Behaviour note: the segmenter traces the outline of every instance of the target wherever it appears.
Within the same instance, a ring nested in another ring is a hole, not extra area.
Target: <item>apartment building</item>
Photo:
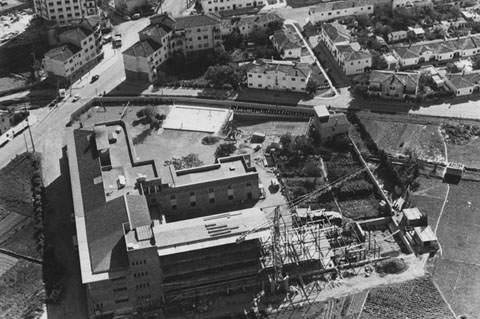
[[[385,71],[373,70],[370,75],[369,79],[368,94],[371,96],[394,99],[416,98],[418,94],[418,85],[420,74],[418,73],[405,72]]]
[[[367,69],[371,67],[372,63],[372,56],[368,50],[362,49],[358,42],[354,42],[346,26],[335,21],[332,23],[327,23],[323,24],[319,37],[323,41],[335,60],[346,75],[351,75],[363,73]]]
[[[183,54],[188,58],[200,52],[214,49],[215,46],[221,44],[220,23],[219,18],[213,15],[193,15],[182,17],[172,17],[166,14],[162,14],[150,17],[150,25],[139,32],[139,41],[123,52],[125,72],[128,80],[144,80],[152,82],[155,81],[158,67],[163,63],[173,54],[179,53]]]
[[[372,0],[347,0],[343,1],[337,1],[321,3],[315,6],[310,8],[308,12],[309,17],[308,18],[311,23],[314,24],[321,22],[348,16],[354,16],[368,14],[373,14],[374,10],[374,4]]]
[[[60,26],[65,26],[75,20],[81,19],[80,18],[98,14],[98,10],[95,0],[33,0],[35,13],[44,20],[53,22]]]
[[[300,63],[288,61],[281,61],[264,59],[260,59],[250,65],[247,74],[248,88],[281,90],[289,90],[299,92],[306,92],[306,87],[312,72],[310,66],[306,63]]]
[[[414,43],[415,44],[397,46],[392,49],[392,53],[398,60],[401,67],[415,66],[426,62],[435,61],[443,61],[447,62],[462,57],[472,56],[480,53],[480,36],[474,35],[470,36],[454,38],[443,40],[437,40]]]
[[[169,168],[161,172],[155,161],[134,162],[134,158],[130,154],[132,143],[124,124],[118,121],[89,128],[72,129],[67,132],[67,146],[82,283],[87,286],[90,308],[94,310],[90,317],[109,314],[120,315],[136,309],[164,304],[175,298],[183,298],[194,295],[242,290],[259,284],[260,255],[258,238],[267,235],[268,225],[265,215],[259,208],[235,209],[235,202],[258,199],[258,174],[250,167],[243,156],[219,159],[216,164],[188,170],[176,171]],[[201,215],[191,211],[191,208],[201,210]],[[176,208],[171,207],[174,200]],[[115,140],[110,138],[115,133]]]
[[[68,84],[74,82],[91,69],[103,58],[103,52],[101,34],[101,26],[98,20],[83,19],[66,27],[56,28],[54,37],[57,43],[55,47],[45,53],[43,61],[44,68],[50,81],[57,81]]]
[[[265,6],[268,2],[265,0],[201,0],[200,2],[205,13],[210,13],[220,11],[233,10],[245,8],[256,8]]]

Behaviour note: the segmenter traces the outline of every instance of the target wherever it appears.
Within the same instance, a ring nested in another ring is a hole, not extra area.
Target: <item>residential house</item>
[[[385,98],[401,99],[410,98],[416,98],[418,94],[418,85],[420,74],[418,73],[397,72],[391,71],[385,71],[373,70],[370,75],[368,90],[368,95]]]
[[[268,2],[265,0],[201,0],[200,2],[205,13],[211,13],[219,11],[232,10],[242,9],[249,8],[259,8],[265,6]]]
[[[57,0],[53,1],[49,0],[34,0],[33,2],[36,15],[49,22],[55,23],[60,26],[64,26],[75,20],[98,14],[98,9],[95,0]]]
[[[275,31],[270,38],[273,45],[280,54],[283,59],[300,59],[302,55],[302,49],[304,48],[304,44],[302,38],[298,34],[293,26],[289,25],[284,25],[283,29]]]
[[[321,22],[348,16],[354,16],[368,14],[373,14],[374,10],[374,1],[370,0],[346,0],[344,1],[339,1],[327,2],[321,3],[315,6],[310,8],[308,12],[309,16],[308,18],[311,23],[314,24]]]
[[[314,107],[314,119],[313,123],[319,134],[322,141],[326,141],[337,135],[349,133],[348,132],[350,124],[344,113],[330,113],[325,105],[319,105]]]
[[[44,69],[50,81],[58,81],[62,83],[72,83],[78,79],[93,68],[104,56],[102,44],[101,31],[101,24],[97,21],[84,19],[67,27],[60,28],[55,36],[57,43],[56,47],[46,52],[43,61]]]
[[[369,51],[361,48],[358,42],[353,42],[349,31],[348,31],[346,26],[335,21],[332,23],[326,23],[322,25],[322,29],[320,33],[320,38],[325,44],[330,51],[333,57],[345,74],[350,75],[363,73],[367,69],[371,67],[372,63],[372,56]]]
[[[225,33],[225,29],[228,25],[229,33],[231,33],[236,28],[242,36],[249,36],[252,31],[256,28],[265,31],[269,23],[277,21],[284,21],[278,15],[271,13],[259,13],[261,14],[254,15],[240,16],[222,20],[222,35],[226,34]]]
[[[401,30],[399,31],[395,31],[388,34],[387,37],[388,43],[396,42],[401,41],[407,39],[407,31]]]
[[[475,72],[468,73],[448,74],[445,79],[445,85],[452,90],[455,96],[459,96],[468,95],[478,91],[480,86],[480,71],[473,71]]]
[[[281,90],[289,90],[299,92],[306,92],[306,87],[312,72],[310,66],[305,63],[286,61],[281,61],[265,59],[260,59],[250,65],[249,69],[247,72],[247,82],[249,88]]]
[[[11,125],[10,118],[11,120],[11,113],[7,111],[3,110],[0,110],[0,136],[10,129]]]
[[[155,81],[157,74],[157,68],[174,54],[180,53],[189,58],[200,52],[213,49],[217,46],[221,44],[220,25],[220,21],[216,16],[210,15],[192,15],[173,18],[167,14],[161,14],[150,17],[150,25],[139,32],[139,41],[123,52],[124,60],[124,65],[127,79],[132,80],[147,80],[151,82]]]

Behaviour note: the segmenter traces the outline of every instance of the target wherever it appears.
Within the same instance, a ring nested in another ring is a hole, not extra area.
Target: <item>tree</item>
[[[223,143],[218,146],[215,152],[215,158],[218,158],[230,156],[232,154],[237,150],[237,147],[232,143]]]
[[[178,170],[202,166],[204,165],[204,161],[200,160],[198,154],[191,153],[187,155],[180,158],[173,158],[170,160],[165,161],[165,166],[172,165],[174,166],[175,170]]]
[[[372,59],[372,69],[374,69],[383,70],[388,68],[388,64],[384,57],[382,55],[376,54],[375,54]]]
[[[268,38],[266,31],[256,25],[254,25],[251,32],[250,33],[249,37],[255,44],[259,45],[263,45],[267,44]]]
[[[454,63],[450,62],[448,64],[447,62],[446,68],[449,73],[459,73],[460,71],[460,70]]]
[[[244,82],[246,77],[246,73],[245,69],[237,66],[227,65],[217,65],[215,66],[210,66],[207,70],[204,76],[207,81],[215,87],[220,88],[224,87],[225,84],[229,85],[233,88],[236,89],[240,84]]]
[[[267,24],[267,35],[272,35],[275,31],[280,30],[282,29],[284,24],[282,20],[274,20],[276,21],[272,21],[268,23]]]
[[[245,40],[243,36],[238,29],[239,28],[235,28],[232,33],[224,37],[223,38],[223,43],[227,51],[232,51],[237,48],[244,48],[245,46],[244,42]]]
[[[308,82],[307,83],[306,88],[306,92],[309,94],[315,94],[317,91],[318,84],[317,81],[311,78],[310,78]]]
[[[135,126],[139,124],[147,125],[148,124],[150,125],[150,129],[158,130],[162,126],[163,122],[166,118],[166,115],[163,114],[159,114],[153,106],[150,106],[143,108],[136,113],[138,120],[133,121],[133,126]]]
[[[208,65],[225,65],[231,62],[232,62],[232,60],[231,55],[222,48],[218,47],[219,48],[215,48],[213,52],[208,53],[206,59]]]

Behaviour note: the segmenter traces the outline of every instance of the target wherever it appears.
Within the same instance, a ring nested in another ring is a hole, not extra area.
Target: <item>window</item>
[[[261,78],[262,78],[262,75],[259,75],[256,77]]]
[[[248,78],[249,76],[250,78],[254,76],[252,74],[248,74]]]
[[[305,82],[305,79],[301,79],[301,82]]]
[[[190,191],[190,196],[195,196],[195,191]]]
[[[114,294],[116,292],[127,291],[127,287],[120,287],[122,288],[117,288],[113,289]]]
[[[203,38],[204,39],[208,39],[208,35],[204,35]]]
[[[126,279],[126,276],[120,276],[122,277],[112,278],[111,281],[113,282],[120,281]]]
[[[192,207],[195,207],[196,206],[196,202],[194,201],[193,201],[190,203]]]
[[[171,208],[173,210],[177,210],[177,205],[172,205]]]
[[[228,184],[227,187],[227,189],[231,190],[232,188],[233,190],[233,185],[232,184]]]
[[[233,195],[229,195],[228,198],[229,200],[233,200],[234,198],[234,196]]]
[[[176,195],[174,194],[173,193],[170,197],[170,199],[175,200],[176,199]]]
[[[262,86],[262,84],[258,84],[258,87],[261,88]]]
[[[252,197],[253,197],[251,192],[248,192],[247,195],[247,199],[252,199]]]
[[[197,32],[201,32],[201,29],[199,28],[197,28]]]
[[[199,37],[198,35],[197,40],[201,40],[202,39],[200,35]]]
[[[246,184],[247,187],[250,187],[252,185],[251,181],[247,181]]]
[[[395,86],[390,86],[390,90],[395,90]]]
[[[291,80],[294,81],[295,81],[295,78],[293,76]]]
[[[214,188],[209,188],[209,193],[214,193]]]
[[[115,304],[124,303],[129,301],[129,298],[125,298],[123,299],[115,300]]]

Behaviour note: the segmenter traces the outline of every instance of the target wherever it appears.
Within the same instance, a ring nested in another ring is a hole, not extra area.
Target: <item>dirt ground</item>
[[[480,138],[475,138],[464,145],[456,145],[448,144],[448,159],[449,161],[463,164],[467,167],[475,168],[480,169],[480,162],[478,159],[480,152]]]
[[[440,128],[439,124],[419,124],[409,123],[405,121],[396,122],[394,116],[388,117],[384,114],[380,120],[376,115],[361,112],[357,115],[379,148],[384,150],[396,156],[405,155],[410,151],[415,153],[419,159],[441,162],[445,161],[443,137],[440,132]]]

